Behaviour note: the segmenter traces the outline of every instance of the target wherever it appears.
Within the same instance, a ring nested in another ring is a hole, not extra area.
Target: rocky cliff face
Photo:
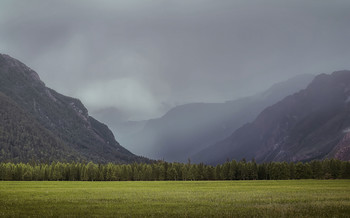
[[[63,144],[67,151],[73,151],[79,159],[90,160],[97,162],[122,162],[145,161],[145,159],[136,156],[124,148],[115,140],[113,135],[107,126],[90,117],[87,110],[80,100],[62,95],[51,89],[46,87],[36,72],[29,68],[19,61],[7,55],[0,55],[0,92],[12,101],[32,119],[34,119],[40,126],[51,134]],[[66,160],[65,155],[61,155],[57,160]],[[6,146],[1,143],[1,147]]]
[[[348,132],[345,133],[345,134],[339,142],[335,147],[332,156],[337,159],[344,160],[350,160],[350,133]]]
[[[267,108],[251,123],[245,125],[236,131],[228,138],[218,143],[199,153],[196,157],[209,163],[217,163],[225,161],[227,159],[255,158],[258,162],[273,161],[304,161],[329,157],[334,157],[345,160],[349,160],[349,141],[348,130],[350,126],[350,71],[339,71],[328,75],[324,74],[317,76],[307,88],[293,95],[287,97],[281,101]]]

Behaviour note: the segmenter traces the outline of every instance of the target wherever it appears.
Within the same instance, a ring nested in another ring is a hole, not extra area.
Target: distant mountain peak
[[[312,75],[301,75],[280,83],[276,84],[264,92],[251,96],[221,103],[193,103],[176,106],[170,110],[163,116],[159,118],[150,120],[138,131],[123,138],[126,145],[135,147],[134,151],[153,158],[160,159],[164,159],[168,161],[179,161],[186,162],[188,158],[207,147],[218,142],[232,134],[232,132],[244,124],[253,121],[256,117],[264,108],[273,104],[281,100],[286,96],[294,93],[304,88],[310,83],[314,76]]]
[[[228,159],[254,158],[258,161],[262,162],[269,161],[306,161],[314,159],[320,159],[328,157],[332,157],[349,160],[350,156],[350,146],[349,135],[346,131],[350,126],[350,105],[348,101],[350,92],[350,71],[346,70],[333,72],[332,74],[323,74],[316,76],[314,80],[303,90],[287,97],[262,111],[253,122],[245,125],[235,131],[231,136],[203,151],[199,155],[206,156],[209,163],[219,163]]]

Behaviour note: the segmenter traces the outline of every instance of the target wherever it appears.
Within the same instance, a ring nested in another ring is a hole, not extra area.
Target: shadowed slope
[[[0,91],[14,102],[43,128],[59,139],[65,146],[76,153],[81,157],[87,160],[91,160],[97,162],[129,162],[146,160],[134,155],[123,147],[115,140],[113,135],[107,126],[97,121],[88,115],[88,111],[80,101],[80,100],[62,95],[46,87],[39,77],[37,73],[32,70],[19,61],[7,55],[0,55]],[[66,159],[66,155],[62,155],[56,160],[62,160]],[[23,161],[28,160],[26,159],[20,160]]]
[[[258,162],[271,161],[303,161],[328,157],[335,157],[349,161],[350,153],[349,133],[350,121],[350,71],[339,71],[328,75],[324,74],[317,76],[307,88],[293,95],[287,97],[281,101],[267,108],[251,123],[245,125],[237,130],[228,138],[200,152],[196,157],[205,162],[213,164],[223,162],[227,159],[240,159],[244,157],[248,159],[255,158]]]

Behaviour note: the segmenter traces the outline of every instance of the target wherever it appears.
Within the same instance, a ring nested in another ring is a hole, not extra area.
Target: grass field
[[[84,216],[105,217],[235,217],[239,216],[252,217],[350,217],[350,180],[294,180],[292,181],[210,181],[196,182],[192,181],[184,182],[64,182],[0,182],[0,216],[11,217],[37,216],[41,217],[54,216],[67,216],[80,217]]]

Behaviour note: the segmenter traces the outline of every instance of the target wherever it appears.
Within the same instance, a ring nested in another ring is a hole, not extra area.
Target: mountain
[[[0,54],[0,96],[1,112],[0,116],[1,120],[0,130],[0,161],[27,161],[32,160],[45,161],[51,161],[56,160],[60,161],[83,160],[104,163],[108,162],[123,163],[138,161],[146,161],[146,159],[136,156],[121,146],[115,139],[113,133],[109,130],[107,126],[99,122],[89,115],[87,110],[81,102],[77,99],[65,96],[47,87],[40,79],[37,73],[19,61],[7,55]]]
[[[143,129],[147,121],[148,120],[134,121],[129,121],[127,115],[116,107],[109,107],[101,109],[92,112],[93,116],[99,120],[107,124],[112,131],[116,134],[116,137],[121,144],[127,144],[128,146],[129,147],[126,147],[132,151],[138,151],[137,147],[135,148],[132,144],[128,143],[128,140]]]
[[[172,109],[160,118],[147,121],[142,130],[137,133],[131,134],[127,137],[123,137],[123,143],[129,147],[134,146],[133,152],[154,158],[161,159],[168,161],[177,161],[184,162],[194,154],[215,143],[229,136],[235,130],[244,124],[255,119],[258,114],[266,107],[275,103],[286,96],[291,94],[304,88],[311,82],[314,77],[313,75],[301,75],[289,80],[276,84],[266,91],[257,95],[223,103],[194,103],[178,106]]]
[[[138,137],[139,133],[144,130],[145,126],[148,121],[149,120],[140,120],[138,121],[126,121],[112,124],[111,127],[112,131],[116,132],[119,134],[117,136],[119,141],[124,144],[128,146],[128,150],[129,149],[137,154],[143,154],[148,152],[142,152],[140,151],[140,147],[146,150],[146,146],[141,146],[142,142],[140,140],[139,144],[130,143],[130,139],[134,141],[139,139],[134,137]]]
[[[49,131],[41,126],[37,121],[27,114],[24,110],[8,97],[1,93],[0,94],[0,114],[1,118],[0,127],[0,141],[1,153],[0,151],[1,160],[11,160],[15,161],[44,159],[49,161],[58,159],[62,156],[65,156],[68,161],[76,159],[78,160],[82,158],[71,149],[70,149],[60,140]]]
[[[243,158],[249,159],[254,158],[259,162],[274,161],[306,161],[314,159],[331,158],[336,158],[344,160],[350,160],[350,71],[337,71],[330,75],[324,74],[317,76],[307,88],[295,94],[289,96],[275,104],[267,108],[251,123],[245,125],[237,130],[230,136],[226,139],[202,151],[196,155],[196,158],[211,164],[221,163],[228,159],[234,159],[239,160]]]

